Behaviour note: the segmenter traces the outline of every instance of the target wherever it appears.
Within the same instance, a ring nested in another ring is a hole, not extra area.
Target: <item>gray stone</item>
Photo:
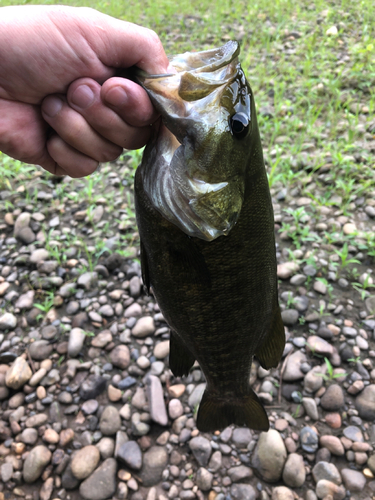
[[[142,453],[140,448],[136,441],[127,441],[120,446],[116,454],[116,458],[120,459],[123,462],[132,469],[136,470],[140,470],[142,467]]]
[[[290,453],[287,458],[283,471],[282,478],[285,484],[293,488],[298,488],[302,486],[305,482],[306,474],[305,468],[302,456],[296,453]]]
[[[53,350],[53,345],[52,345],[46,340],[38,340],[30,344],[29,348],[29,352],[32,359],[40,361],[49,358],[49,357]]]
[[[309,392],[315,392],[320,389],[323,385],[323,378],[321,375],[325,373],[326,369],[326,367],[322,368],[321,366],[315,366],[306,374],[303,382],[305,390]]]
[[[96,445],[99,450],[102,459],[104,460],[113,456],[115,447],[115,443],[113,439],[108,437],[103,437]]]
[[[312,398],[308,398],[304,397],[302,401],[305,411],[308,416],[314,420],[318,420],[319,419],[319,415],[316,403],[314,399]]]
[[[23,243],[27,244],[27,245],[35,241],[35,235],[29,226],[31,217],[30,218],[30,213],[24,212],[17,217],[15,222],[14,229],[14,235],[17,239]]]
[[[16,316],[11,313],[4,313],[4,314],[0,316],[0,330],[11,330],[15,328],[17,324],[17,320]]]
[[[22,431],[20,438],[22,442],[28,445],[32,445],[36,443],[38,439],[38,432],[36,429],[32,428],[27,428]]]
[[[21,295],[20,296],[17,300],[15,304],[15,307],[19,309],[29,309],[32,307],[34,299],[35,294],[35,290],[29,290],[29,291]]]
[[[164,426],[168,424],[168,418],[164,399],[162,386],[159,378],[150,374],[147,378],[147,392],[150,410],[150,414],[152,419],[157,423]]]
[[[121,418],[118,411],[116,407],[112,406],[107,406],[103,411],[102,415],[101,415],[99,427],[102,434],[107,436],[116,434],[116,432],[120,429],[121,425]]]
[[[91,374],[86,380],[85,379],[81,385],[79,392],[80,397],[84,400],[94,399],[104,391],[106,387],[106,379],[98,375]]]
[[[318,447],[319,439],[317,434],[311,427],[307,426],[301,430],[300,434],[300,438],[302,449],[308,453],[314,453],[317,451]]]
[[[342,483],[341,477],[339,472],[337,468],[334,464],[324,461],[320,461],[313,467],[312,472],[313,477],[316,483],[323,479],[339,485]]]
[[[71,461],[71,467],[72,473],[77,479],[82,480],[88,477],[96,468],[100,460],[100,452],[97,446],[89,445],[82,448],[75,453]]]
[[[40,248],[33,251],[30,256],[30,263],[37,265],[40,262],[47,260],[49,256],[49,252],[45,249],[44,248]]]
[[[78,286],[85,288],[87,290],[89,290],[93,288],[97,285],[98,276],[97,272],[93,271],[94,272],[88,272],[84,273],[78,278],[77,282]]]
[[[197,406],[200,402],[206,387],[206,383],[201,383],[196,386],[192,392],[189,397],[188,402],[189,405],[192,410],[195,410]]]
[[[267,433],[263,432],[260,434],[259,439],[252,458],[252,465],[258,472],[262,479],[269,482],[276,482],[280,480],[287,455],[287,452],[282,438],[278,431],[274,429],[270,429]]]
[[[371,421],[375,420],[375,385],[371,384],[366,387],[357,397],[355,401],[355,405],[360,417],[366,420],[370,420]]]
[[[209,461],[212,449],[209,440],[201,436],[197,436],[190,440],[189,446],[193,454],[199,465],[206,467]]]
[[[26,483],[32,483],[36,481],[41,475],[44,469],[51,459],[52,455],[49,449],[42,445],[40,445],[32,449],[26,458],[23,467],[23,478]]]
[[[326,391],[323,395],[321,399],[320,403],[323,408],[328,411],[337,411],[341,409],[344,404],[344,396],[343,391],[340,385],[336,384],[333,384],[328,387]]]
[[[52,369],[43,379],[40,383],[41,385],[46,386],[50,386],[55,384],[60,381],[60,375],[58,370],[56,369]]]
[[[213,480],[213,474],[206,469],[202,467],[200,467],[197,472],[196,475],[196,483],[198,487],[201,491],[208,491],[211,489]]]
[[[285,326],[291,326],[295,325],[298,321],[299,316],[299,312],[295,309],[286,309],[281,312],[282,320]]]
[[[84,330],[80,328],[74,328],[70,331],[69,338],[68,349],[68,353],[70,357],[74,358],[79,354],[83,347],[85,341],[86,335]]]
[[[22,387],[25,383],[29,381],[32,375],[32,371],[27,362],[23,357],[18,357],[7,371],[5,377],[5,382],[6,386],[12,389],[17,390]]]
[[[213,472],[217,472],[222,466],[222,453],[218,450],[212,454],[212,455],[209,461],[208,466],[209,470]],[[375,465],[375,460],[374,462],[374,467]]]
[[[75,283],[64,283],[60,288],[58,292],[59,295],[64,298],[68,298],[69,297],[76,293],[77,288]]]
[[[238,484],[233,484],[230,489],[231,497],[234,500],[256,500],[257,496],[257,493],[255,489],[250,484],[246,484],[236,483]]]
[[[355,442],[364,442],[364,439],[363,434],[360,428],[352,425],[352,426],[345,427],[343,431],[344,436],[348,438]]]
[[[81,484],[79,490],[80,495],[86,500],[105,500],[112,497],[116,490],[116,481],[117,463],[114,458],[108,458],[86,479]]]
[[[130,362],[130,353],[129,348],[125,345],[118,345],[111,351],[110,356],[111,363],[115,366],[123,370],[124,370],[129,366]]]
[[[99,404],[98,401],[94,399],[91,399],[86,401],[82,404],[81,409],[85,415],[90,415],[96,412],[98,408]]]
[[[247,448],[247,447],[250,442],[252,438],[252,434],[249,428],[243,428],[239,427],[241,428],[236,428],[233,430],[232,437],[232,441],[236,446],[238,448]]]
[[[289,356],[288,361],[287,359],[285,370],[283,376],[283,381],[290,382],[302,379],[305,376],[301,369],[301,364],[306,362],[306,355],[298,350]]]
[[[317,483],[315,492],[319,499],[323,499],[330,495],[335,500],[342,500],[346,497],[346,492],[345,488],[325,479],[322,479]]]
[[[250,479],[253,475],[252,469],[244,465],[240,465],[233,467],[229,468],[227,472],[230,478],[233,483],[243,481],[247,479]]]
[[[292,491],[288,488],[284,486],[279,486],[274,488],[273,487],[272,496],[272,500],[294,500],[294,496]]]
[[[0,476],[3,482],[4,483],[5,483],[10,480],[13,474],[13,464],[11,463],[3,463],[0,468]]]
[[[167,465],[168,461],[168,454],[165,448],[160,446],[153,446],[144,453],[143,460],[143,466],[140,475],[142,479],[144,487],[148,487],[153,486],[160,482],[162,475],[163,471]]]
[[[333,346],[328,342],[322,338],[318,336],[312,335],[314,336],[309,336],[307,340],[307,348],[312,352],[317,355],[326,356],[331,356],[333,353]]]
[[[358,492],[362,492],[366,484],[366,478],[361,472],[346,468],[341,470],[341,474],[345,487],[352,493]]]
[[[137,338],[144,338],[149,336],[153,334],[155,330],[155,328],[154,319],[150,316],[144,316],[139,319],[135,325],[132,330],[132,335]]]

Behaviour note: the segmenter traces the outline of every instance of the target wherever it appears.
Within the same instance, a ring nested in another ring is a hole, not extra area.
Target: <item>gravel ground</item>
[[[372,499],[375,493],[375,175],[374,171],[375,129],[365,68],[361,75],[344,37],[357,39],[357,26],[351,26],[351,18],[341,13],[337,26],[346,33],[336,42],[326,42],[337,49],[334,68],[345,66],[340,82],[335,122],[320,118],[311,124],[300,122],[304,115],[292,99],[299,81],[290,80],[290,93],[281,105],[273,101],[278,79],[259,95],[259,115],[274,205],[280,300],[288,341],[279,367],[267,372],[254,363],[250,381],[270,416],[271,429],[267,434],[231,427],[213,434],[201,434],[195,427],[196,409],[205,386],[204,375],[196,364],[187,378],[175,379],[168,368],[169,329],[153,297],[146,297],[142,288],[131,183],[139,154],[125,155],[117,162],[105,165],[87,180],[59,179],[23,166],[15,179],[0,183],[0,499],[133,500],[199,499],[218,500],[315,500]],[[292,63],[313,29],[292,19],[289,31],[268,48],[272,57],[262,52],[258,58],[281,69],[280,54]],[[316,80],[310,94],[322,100],[333,91],[329,79]],[[338,35],[332,26],[323,27],[327,14],[318,15],[317,30],[329,37]],[[328,141],[341,145],[343,137],[350,145],[347,150],[328,152]],[[276,28],[269,19],[257,17],[272,38]],[[296,152],[291,151],[304,128],[306,135]],[[290,136],[288,127],[294,127],[295,136]],[[357,81],[349,75],[355,68]],[[280,128],[272,133],[271,123]]]

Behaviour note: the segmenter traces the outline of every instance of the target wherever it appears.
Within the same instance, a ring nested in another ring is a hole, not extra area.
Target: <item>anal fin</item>
[[[285,345],[285,332],[280,310],[279,305],[275,305],[269,332],[265,340],[259,349],[255,353],[255,355],[264,369],[269,369],[277,366],[282,356]]]
[[[170,341],[169,365],[172,372],[176,377],[187,376],[191,367],[192,367],[195,361],[195,357],[192,355],[188,349],[179,338],[176,333],[171,330]]]
[[[199,407],[197,419],[197,428],[203,432],[211,432],[225,428],[231,424],[235,424],[241,426],[245,425],[251,429],[265,431],[269,430],[269,421],[265,410],[257,396],[252,389],[249,389],[250,393],[243,396],[234,397],[218,396],[211,394],[207,389],[204,393]]]

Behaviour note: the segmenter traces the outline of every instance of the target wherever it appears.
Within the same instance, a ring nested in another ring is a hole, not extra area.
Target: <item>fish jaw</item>
[[[230,120],[237,112],[251,120],[251,92],[238,61],[239,45],[235,42],[229,42],[221,48],[197,53],[188,53],[172,57],[171,64],[178,72],[167,76],[146,78],[141,82],[162,117],[162,121],[153,140],[146,149],[141,167],[146,192],[157,210],[166,218],[190,236],[209,241],[228,235],[238,220],[244,198],[246,170],[249,164],[251,134],[241,141],[234,137],[230,127]],[[157,149],[160,155],[151,155],[148,151]]]

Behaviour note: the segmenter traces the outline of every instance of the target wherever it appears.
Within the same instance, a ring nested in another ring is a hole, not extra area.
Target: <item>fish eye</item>
[[[243,139],[247,134],[249,129],[249,125],[250,123],[248,118],[245,114],[240,112],[235,114],[230,118],[229,122],[231,131],[234,136],[239,139]]]

